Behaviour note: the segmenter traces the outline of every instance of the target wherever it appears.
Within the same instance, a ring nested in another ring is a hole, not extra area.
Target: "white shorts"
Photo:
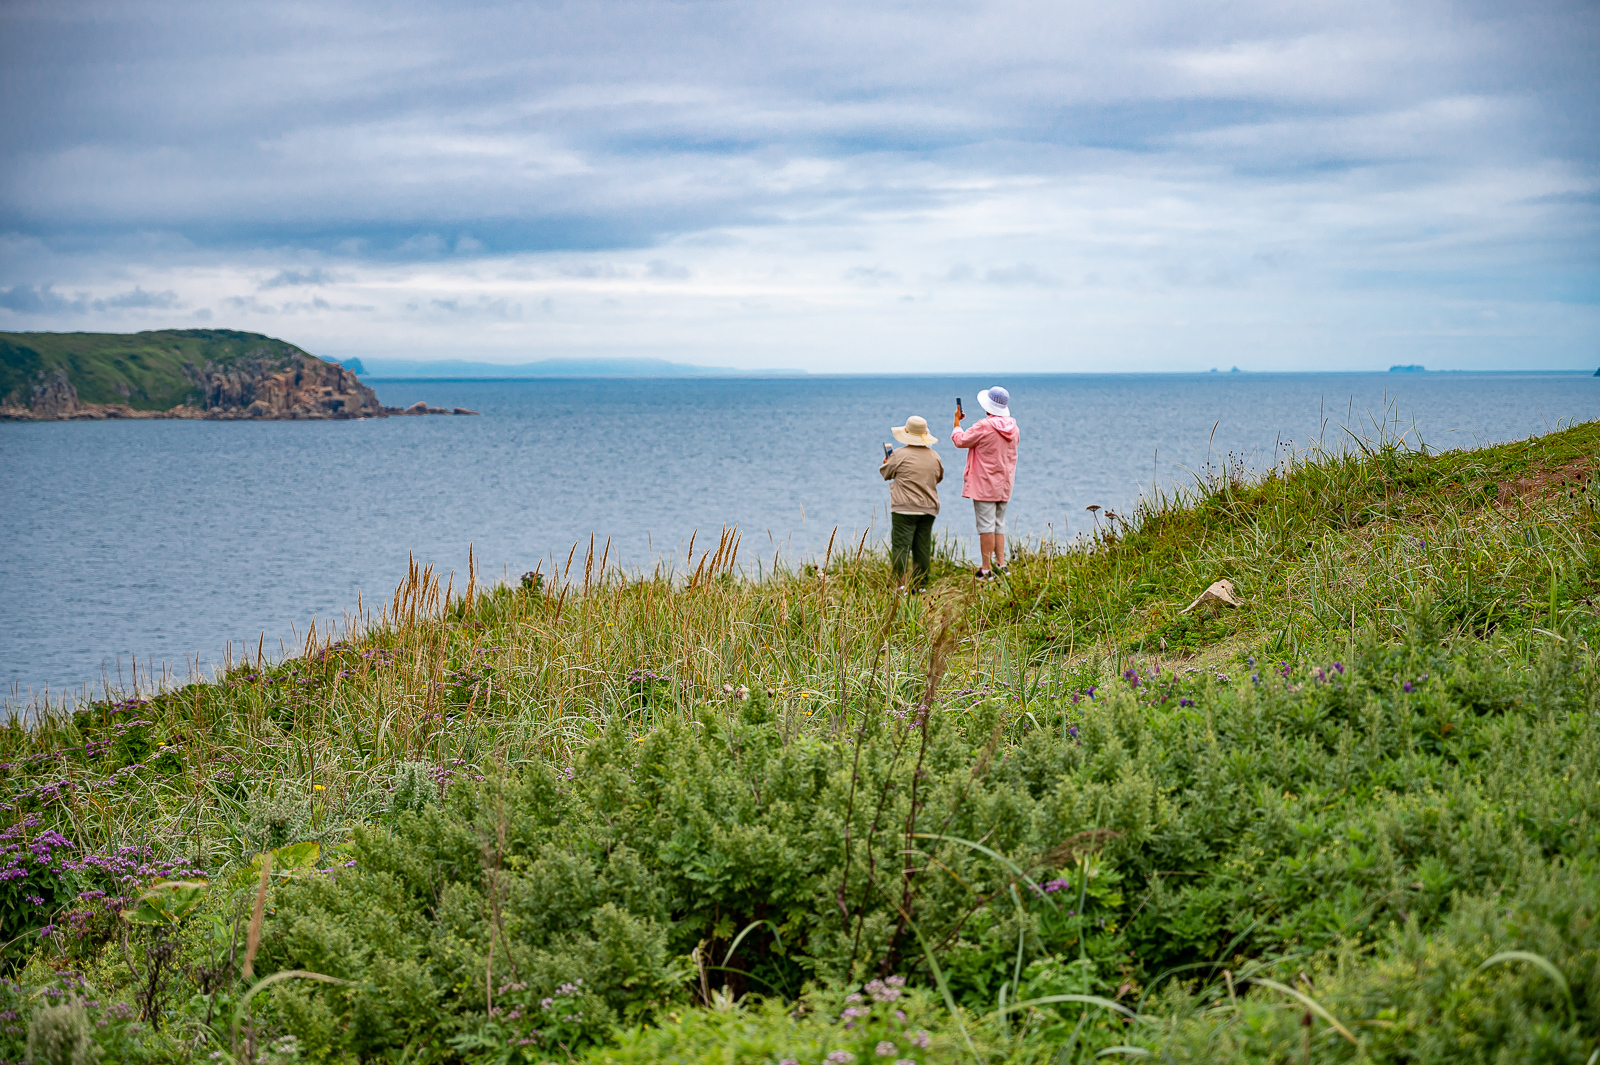
[[[977,530],[981,534],[993,533],[1003,535],[1006,531],[1005,518],[1007,501],[992,501],[974,500]]]

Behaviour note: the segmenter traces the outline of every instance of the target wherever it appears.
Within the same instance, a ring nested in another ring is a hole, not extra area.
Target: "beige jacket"
[[[880,467],[880,472],[884,479],[891,481],[891,512],[896,513],[938,515],[940,505],[937,485],[942,482],[944,471],[941,459],[931,447],[911,445],[896,449]]]

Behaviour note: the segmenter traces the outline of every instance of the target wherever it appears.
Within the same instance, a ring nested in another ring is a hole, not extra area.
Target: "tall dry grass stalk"
[[[272,853],[268,851],[262,855],[262,865],[258,887],[247,932],[246,950],[241,972],[244,980],[249,981],[254,976],[254,961],[260,945],[262,926],[265,914],[265,903],[270,880],[272,865]]]

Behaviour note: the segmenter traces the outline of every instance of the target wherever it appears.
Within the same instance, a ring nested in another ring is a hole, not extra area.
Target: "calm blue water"
[[[875,472],[889,427],[918,412],[946,437],[956,394],[973,413],[977,389],[995,382],[970,378],[823,378],[474,382],[373,382],[384,402],[473,407],[483,415],[324,423],[114,422],[0,424],[0,679],[15,703],[45,689],[61,694],[152,662],[185,676],[190,662],[216,663],[229,639],[274,650],[315,618],[341,618],[364,592],[368,602],[388,597],[405,572],[408,555],[463,574],[472,544],[482,573],[515,576],[596,533],[624,565],[641,566],[681,554],[692,532],[712,542],[725,523],[744,530],[744,558],[820,554],[837,525],[842,539],[885,533],[887,488]],[[1006,380],[1023,434],[1011,520],[1013,533],[1062,536],[1082,531],[1087,504],[1126,508],[1156,478],[1166,483],[1204,465],[1208,450],[1269,461],[1278,440],[1306,444],[1327,424],[1327,440],[1388,411],[1437,448],[1524,437],[1566,422],[1600,417],[1600,380],[1576,374],[1220,375],[1012,377]],[[959,498],[963,457],[946,443],[941,531],[971,539],[971,506]]]

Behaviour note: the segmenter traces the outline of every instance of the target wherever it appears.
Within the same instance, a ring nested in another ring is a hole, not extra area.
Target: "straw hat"
[[[915,446],[932,447],[936,442],[938,438],[929,433],[926,420],[920,416],[912,416],[907,418],[906,425],[891,428],[891,432],[899,442]]]
[[[1004,387],[995,386],[978,392],[977,398],[980,405],[988,414],[998,416],[1009,416],[1009,393]]]

